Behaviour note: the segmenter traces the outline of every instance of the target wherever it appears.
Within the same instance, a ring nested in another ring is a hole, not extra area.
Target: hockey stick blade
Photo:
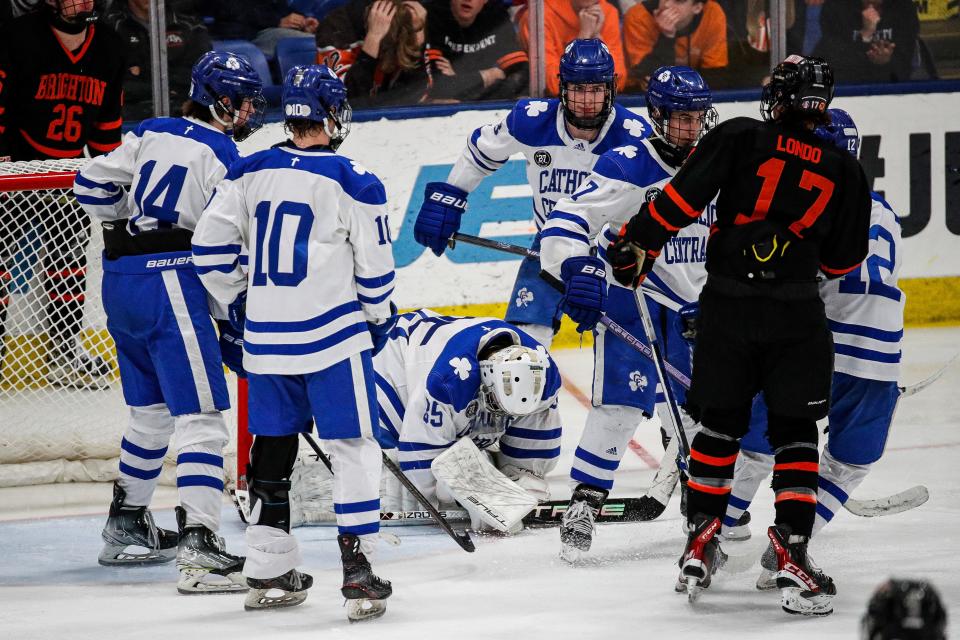
[[[924,485],[918,485],[887,497],[870,500],[859,500],[852,498],[848,499],[844,506],[849,512],[861,517],[873,517],[891,515],[907,511],[923,505],[929,498],[929,491]]]
[[[899,387],[901,397],[908,397],[920,392],[938,380],[946,371],[960,356],[960,352],[958,352],[935,373],[923,380],[915,384]]]

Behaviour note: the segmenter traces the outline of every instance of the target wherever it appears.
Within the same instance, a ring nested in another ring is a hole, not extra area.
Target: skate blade
[[[225,576],[213,573],[209,569],[189,568],[180,570],[180,578],[178,582],[177,589],[180,594],[187,595],[237,593],[247,592],[249,588],[241,572],[237,571]]]
[[[687,594],[689,603],[693,604],[697,602],[704,588],[700,586],[700,581],[696,578],[691,576],[686,578],[685,590]]]
[[[562,544],[559,556],[561,559],[569,564],[574,565],[579,564],[583,559],[585,555],[586,551],[570,545]]]
[[[347,616],[350,623],[362,622],[372,620],[383,616],[386,610],[386,600],[360,598],[358,599],[348,599],[344,602],[347,609]]]
[[[776,577],[776,572],[771,571],[766,569],[762,569],[762,572],[758,578],[755,585],[756,589],[760,591],[770,591],[778,588]]]
[[[281,608],[292,607],[300,604],[305,601],[307,594],[307,590],[296,592],[288,592],[281,589],[250,589],[245,599],[244,604],[245,610],[255,610]]]
[[[818,594],[795,587],[789,587],[781,590],[781,604],[784,611],[793,615],[816,616],[820,617],[829,615],[833,613],[832,596],[825,594]]]
[[[177,548],[155,550],[135,545],[120,545],[106,544],[98,556],[98,564],[105,566],[142,566],[162,564],[173,561],[177,554]]]

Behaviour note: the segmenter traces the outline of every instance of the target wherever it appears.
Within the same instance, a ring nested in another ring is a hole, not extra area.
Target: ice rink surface
[[[107,568],[97,565],[101,529],[109,500],[109,486],[76,485],[0,490],[0,639],[44,638],[69,640],[115,638],[333,639],[534,638],[681,638],[855,638],[865,604],[875,586],[888,576],[923,577],[936,584],[949,611],[951,636],[960,633],[960,412],[960,365],[954,366],[937,384],[900,403],[884,456],[854,495],[861,499],[885,496],[919,483],[929,487],[930,502],[903,514],[869,519],[842,512],[811,544],[811,554],[838,584],[835,613],[825,618],[798,618],[781,612],[778,593],[760,593],[753,587],[773,510],[771,490],[762,487],[753,508],[753,539],[723,548],[741,560],[755,559],[749,570],[738,574],[721,572],[694,607],[672,590],[683,543],[676,495],[664,515],[654,522],[600,526],[589,560],[574,568],[558,559],[558,529],[528,530],[512,538],[476,537],[477,552],[467,554],[433,527],[390,527],[403,541],[397,548],[382,543],[373,564],[380,575],[393,581],[395,591],[385,618],[356,625],[348,625],[338,590],[341,578],[333,527],[296,528],[304,556],[303,569],[314,575],[315,583],[304,605],[279,611],[244,612],[241,595],[181,596],[175,590],[176,574],[173,564],[150,568]],[[562,457],[551,478],[555,499],[570,496],[565,477],[585,416],[591,376],[589,351],[566,350],[555,353],[570,387],[561,396],[565,431]],[[913,383],[936,371],[960,346],[960,328],[908,329],[905,341],[902,382]],[[628,451],[613,495],[638,497],[649,483],[662,452],[656,427],[645,423],[635,438],[649,454],[645,458]],[[242,553],[243,527],[231,505],[225,502],[223,531],[231,551]],[[163,488],[157,494],[155,514],[160,525],[174,529],[174,492]]]

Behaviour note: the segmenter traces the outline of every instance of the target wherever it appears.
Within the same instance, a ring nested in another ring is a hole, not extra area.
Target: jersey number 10
[[[315,215],[306,203],[284,201],[280,202],[271,216],[272,202],[262,201],[256,206],[254,217],[256,228],[256,237],[254,241],[256,253],[252,286],[266,286],[268,278],[274,286],[297,287],[306,277],[309,260],[308,255],[308,242]],[[288,225],[295,225],[292,244],[289,242],[291,235]],[[264,269],[264,256],[265,252],[267,257],[266,271]]]

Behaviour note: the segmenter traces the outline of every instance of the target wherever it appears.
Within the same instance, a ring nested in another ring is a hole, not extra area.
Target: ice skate
[[[112,381],[112,366],[100,356],[91,356],[84,353],[75,355],[68,353],[55,353],[48,359],[48,369],[46,379],[49,384],[57,386],[89,390],[101,390],[109,388]]]
[[[172,531],[158,528],[155,524],[152,515],[146,506],[124,506],[125,492],[116,481],[113,486],[113,496],[107,521],[102,531],[102,537],[105,544],[98,557],[98,563],[106,566],[129,565],[148,565],[165,563],[173,560],[177,554],[177,534]]]
[[[760,560],[761,569],[761,573],[756,582],[756,589],[763,591],[773,590],[777,588],[777,557],[771,542],[765,550]]]
[[[291,570],[275,578],[264,579],[246,578],[247,585],[250,589],[245,599],[244,608],[250,610],[289,607],[300,604],[307,598],[307,591],[312,585],[313,580],[311,575],[292,569]]]
[[[739,542],[749,540],[752,535],[749,525],[751,518],[750,511],[746,511],[741,514],[734,526],[723,528],[722,538],[724,542]]]
[[[223,539],[203,525],[186,525],[186,512],[180,507],[176,508],[179,533],[179,541],[176,559],[179,576],[177,588],[179,593],[187,595],[210,593],[222,593],[245,592],[249,588],[242,574],[244,558],[227,553]]]
[[[560,557],[567,562],[573,564],[581,560],[582,556],[591,548],[596,518],[608,494],[606,490],[580,483],[575,489],[571,497],[570,502],[563,515],[560,528],[561,549]]]
[[[386,610],[386,600],[392,593],[391,583],[375,575],[367,558],[360,550],[360,539],[354,534],[340,534],[337,539],[340,549],[343,568],[343,584],[341,591],[346,601],[347,615],[350,622],[358,622],[374,619],[383,615]]]
[[[808,555],[807,548],[809,537],[791,534],[789,527],[782,525],[769,527],[768,533],[775,556],[777,565],[776,582],[781,591],[781,602],[783,610],[792,614],[815,616],[825,616],[833,612],[832,600],[836,593],[836,588],[832,579],[820,570]]]
[[[702,591],[710,586],[712,575],[724,564],[726,557],[719,544],[718,534],[721,526],[718,518],[710,518],[703,514],[697,514],[694,519],[693,528],[689,534],[686,548],[678,563],[680,570],[675,590],[681,593],[686,592],[691,603],[698,599]]]

